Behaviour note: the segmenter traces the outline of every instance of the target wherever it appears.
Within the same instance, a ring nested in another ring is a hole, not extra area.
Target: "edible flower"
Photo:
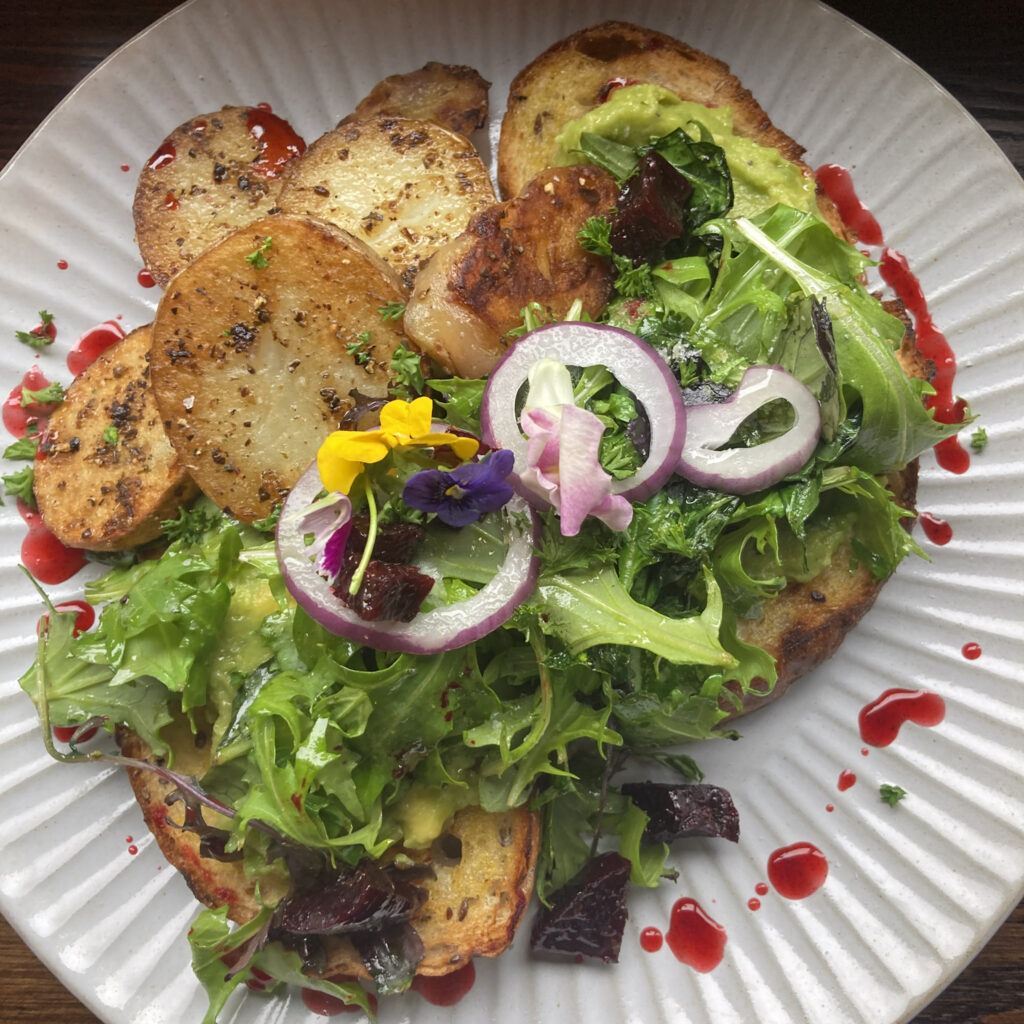
[[[600,464],[598,454],[604,425],[596,415],[575,405],[571,377],[565,365],[553,359],[540,359],[532,366],[528,374],[529,392],[519,423],[527,439],[527,467],[520,475],[520,482],[527,490],[550,504],[559,511],[562,536],[576,536],[587,515],[595,516],[613,530],[624,530],[632,518],[632,506],[628,500],[611,492],[611,477]]]
[[[513,496],[513,487],[506,481],[514,466],[515,456],[510,450],[500,449],[492,452],[479,462],[463,464],[449,471],[431,469],[415,473],[405,484],[403,499],[409,507],[422,511],[435,513],[442,522],[453,527],[463,527],[504,506]]]
[[[383,405],[380,414],[380,428],[376,430],[340,430],[332,432],[320,447],[316,459],[322,483],[329,490],[349,494],[353,484],[367,466],[382,461],[392,449],[399,447],[423,447],[450,446],[458,458],[465,459],[475,454],[480,444],[476,439],[443,432],[431,432],[433,405],[429,397],[420,397],[411,402],[396,400]]]

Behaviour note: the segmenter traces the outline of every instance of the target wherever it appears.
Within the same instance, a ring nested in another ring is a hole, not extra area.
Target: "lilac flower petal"
[[[632,519],[632,507],[628,500],[611,493],[611,478],[599,463],[598,452],[604,426],[596,416],[588,411],[566,403],[559,418],[548,410],[534,409],[524,411],[520,422],[528,438],[527,468],[520,476],[521,483],[539,497],[550,502],[559,511],[561,533],[565,536],[576,536],[585,517],[592,514],[614,530],[622,530]]]
[[[332,580],[339,574],[342,567],[344,555],[352,528],[352,522],[349,518],[344,524],[334,531],[328,539],[318,562],[318,568]]]
[[[332,493],[315,503],[311,511],[304,515],[301,522],[302,533],[313,534],[311,552],[319,552],[317,563],[318,569],[333,576],[337,574],[351,528],[352,505],[347,495],[337,492]],[[330,567],[337,559],[337,568]]]

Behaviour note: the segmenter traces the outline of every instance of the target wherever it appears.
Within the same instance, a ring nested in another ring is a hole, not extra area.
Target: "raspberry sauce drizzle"
[[[816,892],[825,882],[828,872],[828,863],[823,853],[810,842],[799,842],[776,850],[770,855],[767,865],[768,877],[775,890],[785,898],[792,900],[804,899]]]
[[[858,721],[862,740],[872,746],[883,747],[890,745],[896,738],[902,726],[909,721],[923,727],[932,727],[941,723],[945,716],[945,703],[940,696],[929,691],[894,688],[887,691],[860,710]]]
[[[873,215],[856,194],[849,172],[838,165],[826,164],[816,170],[818,182],[835,205],[844,224],[858,235],[859,239],[866,244],[884,247],[879,268],[880,276],[893,290],[913,319],[916,345],[919,352],[934,363],[935,376],[932,381],[936,394],[926,397],[926,406],[933,411],[936,421],[946,424],[963,423],[966,403],[954,396],[953,389],[957,361],[947,340],[934,324],[920,282],[911,270],[905,256],[893,249],[884,246],[884,237]],[[950,472],[961,475],[970,467],[970,456],[955,435],[938,443],[934,449],[938,466]]]
[[[261,146],[260,152],[251,169],[254,174],[267,178],[277,178],[287,163],[304,152],[306,147],[304,140],[298,135],[286,121],[271,112],[268,104],[261,104],[250,108],[247,119],[247,128],[250,134],[260,142]]]
[[[436,976],[428,976],[416,975],[410,987],[429,1003],[436,1006],[447,1007],[455,1005],[465,997],[474,985],[476,976],[474,963],[470,960],[466,965],[446,975]]]
[[[950,542],[953,536],[952,526],[946,521],[928,512],[920,512],[918,518],[922,529],[929,541],[938,546],[942,546]]]
[[[710,917],[697,901],[687,896],[676,901],[672,908],[669,929],[664,938],[676,959],[701,973],[709,972],[719,965],[723,957],[727,939],[726,930]]]
[[[70,372],[76,376],[89,366],[101,353],[125,337],[125,332],[115,320],[109,320],[88,330],[80,337],[67,357],[67,365]]]

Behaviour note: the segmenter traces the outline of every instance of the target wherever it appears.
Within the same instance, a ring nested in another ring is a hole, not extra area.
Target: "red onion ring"
[[[747,369],[736,391],[725,402],[688,406],[687,441],[676,470],[679,475],[696,484],[734,494],[749,494],[770,486],[803,466],[814,452],[821,431],[821,412],[817,399],[803,383],[779,366],[754,366]],[[795,414],[795,423],[785,434],[752,447],[718,450],[747,417],[773,399],[783,399],[791,405]]]
[[[535,552],[540,542],[540,524],[523,499],[514,496],[502,511],[507,545],[506,557],[493,578],[469,599],[418,614],[411,622],[367,621],[358,617],[333,594],[327,581],[318,571],[304,540],[302,512],[323,489],[315,461],[291,490],[282,509],[276,534],[276,553],[286,587],[301,608],[332,633],[379,650],[417,654],[432,654],[465,646],[503,625],[535,588],[540,564]]]
[[[643,500],[657,491],[676,470],[685,437],[687,413],[677,381],[660,355],[640,339],[626,331],[607,325],[570,321],[542,326],[522,336],[505,354],[488,377],[481,410],[482,439],[488,446],[510,449],[516,456],[515,472],[522,473],[526,467],[527,442],[520,429],[516,414],[516,397],[533,363],[542,358],[556,359],[569,366],[605,365],[623,387],[632,392],[643,406],[650,425],[651,438],[648,458],[633,476],[612,482],[611,491],[630,500]]]

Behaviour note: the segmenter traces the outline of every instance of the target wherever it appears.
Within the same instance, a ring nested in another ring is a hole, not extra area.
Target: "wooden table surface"
[[[1018,0],[925,0],[901,4],[886,0],[836,0],[831,4],[897,47],[952,92],[989,132],[1019,170],[1024,172],[1024,16]],[[65,0],[59,4],[41,0],[0,0],[0,166],[4,165],[41,120],[84,75],[113,50],[177,4],[168,0]],[[973,962],[953,984],[914,1020],[914,1024],[1024,1024],[1024,901]],[[0,1024],[98,1024],[97,1019],[55,981],[2,917],[0,920]]]

